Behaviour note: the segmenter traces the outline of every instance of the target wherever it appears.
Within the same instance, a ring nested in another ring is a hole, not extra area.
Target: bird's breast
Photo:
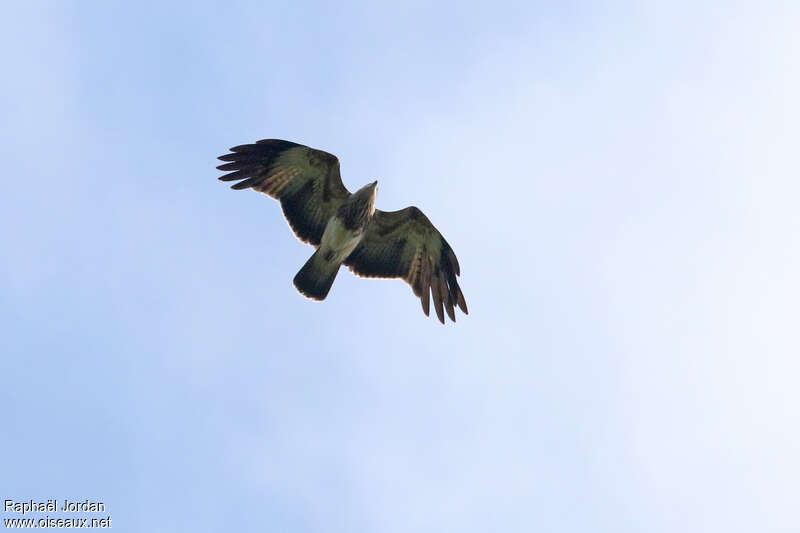
[[[344,261],[356,247],[363,237],[363,231],[360,229],[356,230],[348,229],[342,219],[338,216],[334,216],[329,221],[326,227],[321,240],[320,249],[333,260],[340,261]]]

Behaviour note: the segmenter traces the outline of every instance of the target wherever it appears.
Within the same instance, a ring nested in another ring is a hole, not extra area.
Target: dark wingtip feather
[[[430,287],[428,284],[424,284],[423,291],[421,297],[421,302],[423,311],[426,316],[430,316]]]
[[[448,247],[448,258],[453,269],[456,275],[460,275],[460,267],[457,258],[454,253],[452,249]]]
[[[436,278],[432,281],[431,287],[433,294],[433,301],[436,313],[439,320],[444,325],[444,312],[443,308],[442,297],[439,280]]]
[[[462,292],[461,291],[459,287],[458,292],[458,298],[457,302],[459,307],[464,313],[468,315],[469,314],[466,302]]]
[[[241,190],[249,188],[255,185],[255,180],[254,178],[251,178],[247,179],[232,185],[231,189],[237,190]]]
[[[242,179],[248,177],[249,173],[243,170],[239,170],[223,175],[217,178],[222,181],[230,181]]]
[[[456,322],[456,316],[455,314],[453,302],[448,298],[446,302],[445,303],[445,308],[449,317],[451,321]]]
[[[241,167],[245,166],[247,166],[240,163],[241,162],[237,162],[233,161],[235,162],[231,162],[219,165],[216,168],[219,170],[225,171],[234,170],[239,170],[243,168]]]
[[[254,144],[241,144],[243,145],[238,145],[230,148],[229,151],[232,152],[242,152],[251,150],[255,148],[257,146]]]
[[[451,320],[455,321],[453,305],[449,291],[448,284],[445,277],[440,277],[439,279],[441,300],[444,308]]]

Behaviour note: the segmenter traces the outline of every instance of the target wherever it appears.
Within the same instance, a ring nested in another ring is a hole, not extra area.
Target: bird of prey
[[[415,295],[420,298],[424,313],[429,317],[431,294],[438,319],[444,324],[444,311],[455,322],[455,305],[467,314],[467,305],[456,278],[461,273],[458,261],[451,247],[426,216],[416,206],[389,212],[376,209],[377,181],[366,185],[353,194],[341,182],[339,159],[332,154],[289,141],[265,138],[254,143],[236,146],[217,159],[227,162],[218,166],[219,170],[230,172],[218,178],[223,181],[239,181],[231,187],[236,190],[251,188],[279,200],[285,217],[297,237],[317,249],[294,278],[294,285],[305,296],[317,300],[325,300],[342,263],[357,275],[366,277],[401,278],[411,286]]]

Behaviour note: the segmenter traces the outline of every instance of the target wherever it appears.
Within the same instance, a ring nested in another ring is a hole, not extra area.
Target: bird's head
[[[377,186],[378,182],[376,181],[366,185],[360,189],[355,193],[355,196],[358,197],[359,201],[364,202],[369,206],[369,214],[372,215],[375,209],[375,203],[377,195]]]

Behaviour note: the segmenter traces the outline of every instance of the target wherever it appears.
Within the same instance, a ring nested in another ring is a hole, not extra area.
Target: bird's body
[[[454,306],[458,306],[467,314],[466,303],[456,280],[459,270],[458,262],[450,246],[420,210],[414,207],[392,212],[375,210],[377,182],[369,184],[352,194],[342,185],[338,159],[331,154],[287,141],[267,139],[253,144],[232,147],[231,152],[218,158],[229,163],[218,166],[220,170],[234,171],[219,178],[224,181],[242,180],[231,187],[235,189],[253,188],[280,200],[286,218],[298,238],[315,246],[317,250],[295,276],[294,283],[300,292],[313,299],[322,300],[327,296],[341,264],[345,264],[357,275],[368,277],[400,277],[410,284],[415,294],[420,297],[425,315],[429,314],[431,293],[439,320],[444,324],[444,311],[455,322]]]
[[[301,293],[316,300],[322,300],[327,296],[340,266],[360,243],[375,211],[374,206],[376,194],[377,181],[350,196],[327,222],[317,250],[294,278],[294,284]]]
[[[336,216],[331,218],[327,225],[320,245],[319,250],[326,260],[330,260],[342,262],[348,257],[360,242],[363,237],[363,228],[354,228],[348,229],[341,217]]]

